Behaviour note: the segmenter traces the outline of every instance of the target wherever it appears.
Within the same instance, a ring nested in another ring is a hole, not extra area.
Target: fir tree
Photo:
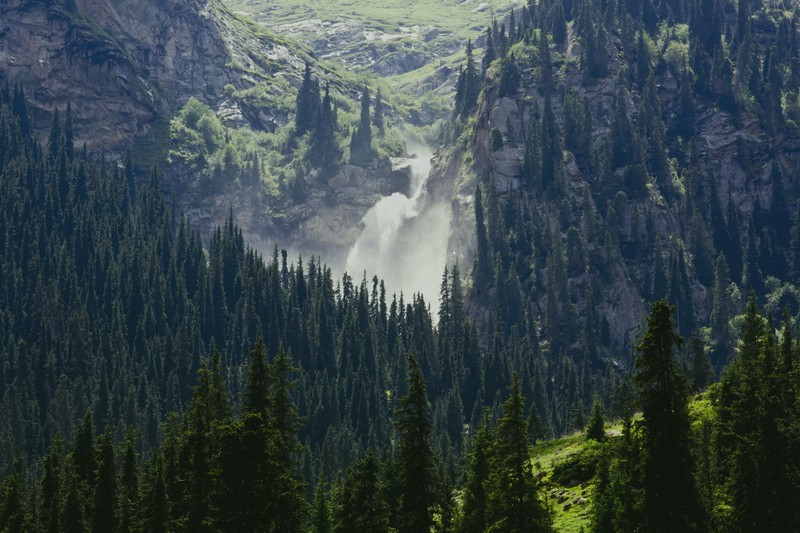
[[[108,428],[98,441],[99,462],[97,478],[97,487],[95,491],[94,514],[92,525],[92,531],[98,533],[117,530],[117,483],[116,466],[110,429]]]
[[[527,422],[524,411],[524,399],[521,394],[519,377],[515,372],[512,377],[511,396],[502,406],[503,415],[499,421],[491,449],[489,476],[486,482],[487,489],[487,530],[513,532],[551,531],[551,519],[538,496],[538,488],[534,479],[530,461]]]
[[[492,432],[489,426],[491,420],[489,410],[484,412],[482,421],[470,443],[470,449],[466,484],[464,488],[463,505],[463,518],[457,530],[467,533],[482,533],[487,527],[488,498],[486,485],[490,474],[490,447],[492,440]]]
[[[384,130],[384,105],[382,97],[380,88],[379,87],[376,95],[373,112],[373,119],[372,117],[373,125],[382,133]]]
[[[396,425],[399,437],[397,456],[398,465],[399,501],[397,530],[401,532],[416,533],[427,532],[432,524],[433,518],[433,505],[435,501],[436,477],[433,452],[430,441],[431,425],[429,418],[425,382],[417,360],[413,355],[409,354],[407,358],[408,366],[408,394],[401,399],[397,415]]]
[[[319,82],[312,77],[310,63],[306,62],[302,83],[297,95],[295,110],[295,136],[302,136],[313,127],[314,120],[319,106]]]
[[[362,88],[361,99],[361,108],[359,121],[357,126],[352,135],[350,147],[350,163],[359,166],[365,166],[372,160],[372,136],[370,114],[370,97],[369,90],[366,86]]]
[[[672,315],[675,309],[662,300],[652,304],[646,331],[637,345],[636,373],[635,379],[640,394],[644,420],[644,441],[645,461],[644,468],[645,514],[648,530],[653,532],[684,531],[701,531],[705,529],[705,519],[696,488],[690,446],[690,427],[688,413],[688,385],[684,374],[674,359],[674,350],[681,346],[683,340],[674,330]]]
[[[586,438],[600,442],[605,440],[605,418],[603,405],[599,397],[596,397],[593,403],[592,411],[586,431]]]

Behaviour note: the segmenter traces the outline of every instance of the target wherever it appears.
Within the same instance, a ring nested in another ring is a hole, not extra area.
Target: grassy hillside
[[[473,38],[490,24],[493,15],[501,18],[513,7],[518,9],[524,5],[524,0],[500,0],[489,3],[476,0],[454,1],[426,0],[371,2],[364,0],[333,0],[322,2],[314,2],[307,0],[226,0],[232,8],[281,33],[295,38],[313,48],[320,58],[335,60],[356,71],[371,71],[385,77],[416,70],[462,50],[467,38]]]
[[[557,474],[557,467],[573,464],[579,460],[589,444],[582,433],[577,433],[564,438],[542,443],[532,449],[532,462],[544,489],[542,493],[554,514],[554,527],[556,531],[571,532],[579,532],[581,528],[588,529],[593,485],[591,480],[561,480]]]
[[[602,446],[593,441],[588,441],[582,431],[563,438],[540,443],[531,448],[531,463],[543,489],[542,494],[554,514],[554,531],[566,533],[577,533],[582,530],[590,532],[591,518],[591,509],[594,486],[593,474],[595,465]],[[694,397],[688,406],[695,430],[699,427],[697,423],[702,419],[711,415],[712,401],[716,387],[712,386],[709,390]],[[619,438],[622,431],[622,422],[617,421],[605,425],[606,433],[610,440]],[[637,414],[634,419],[640,419],[641,415]]]

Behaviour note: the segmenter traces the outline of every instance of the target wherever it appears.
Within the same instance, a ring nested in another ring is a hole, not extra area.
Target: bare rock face
[[[230,85],[239,90],[257,86],[278,97],[289,87],[299,83],[307,53],[234,16],[217,0],[9,0],[0,3],[0,81],[23,86],[37,126],[45,134],[55,110],[64,111],[69,101],[72,105],[76,144],[86,143],[90,151],[102,149],[120,154],[138,137],[161,128],[192,96],[210,106],[228,125],[270,130],[288,121],[287,111],[264,105],[249,104],[228,97]],[[403,187],[402,172],[393,176],[390,162],[375,160],[368,169],[344,165],[328,183],[312,187],[305,202],[281,212],[271,210],[259,188],[238,183],[209,185],[200,182],[190,170],[174,163],[166,172],[164,187],[203,235],[210,235],[216,226],[224,224],[229,212],[253,245],[266,250],[276,243],[314,253],[342,253],[359,237],[361,217],[392,187]]]
[[[238,88],[248,87],[258,82],[248,72],[270,73],[278,68],[290,72],[302,68],[303,60],[262,32],[258,33],[234,17],[216,0],[74,0],[60,1],[9,0],[0,4],[0,78],[25,88],[38,127],[45,128],[54,109],[64,110],[68,101],[72,100],[77,143],[86,142],[89,147],[117,147],[127,143],[136,135],[147,131],[161,114],[169,115],[193,96],[215,108],[222,102],[224,85],[231,84]],[[249,117],[259,117],[256,110],[239,110]],[[260,118],[264,123],[274,118],[267,115]]]
[[[647,310],[646,301],[653,291],[653,257],[677,257],[673,240],[688,233],[689,221],[682,219],[681,199],[675,183],[686,175],[688,144],[681,147],[673,141],[674,150],[670,154],[674,182],[665,187],[650,176],[642,189],[631,188],[626,180],[631,167],[617,169],[602,178],[587,169],[565,145],[557,190],[532,191],[522,168],[526,135],[532,119],[539,122],[546,102],[535,72],[522,66],[522,86],[515,96],[499,98],[496,90],[484,91],[468,141],[438,151],[429,183],[439,196],[450,195],[453,205],[451,248],[467,251],[460,263],[470,265],[474,248],[474,190],[480,181],[485,195],[491,186],[502,207],[513,202],[522,202],[541,227],[563,243],[569,243],[568,233],[578,234],[593,268],[567,274],[570,298],[582,322],[586,320],[588,300],[586,295],[593,291],[593,305],[608,336],[611,353],[629,353]],[[752,222],[755,211],[769,212],[776,200],[775,191],[788,191],[800,165],[800,141],[790,135],[772,131],[751,112],[740,110],[735,113],[698,98],[695,117],[696,147],[704,169],[704,195],[716,191],[718,205],[731,207],[744,232]],[[588,105],[592,121],[592,145],[596,148],[609,144],[616,94],[620,94],[630,120],[637,124],[640,104],[617,86],[618,43],[611,39],[611,75],[601,80],[587,80],[576,62],[567,61],[558,68],[550,103],[556,123],[563,129],[566,121],[565,101],[569,93]],[[695,268],[698,257],[682,252],[687,268],[687,285],[695,321],[706,322],[710,312],[710,286],[702,284]],[[658,89],[663,118],[669,127],[679,107],[679,86],[675,74],[668,69],[659,76]],[[547,304],[543,290],[531,294],[533,313],[542,313]],[[566,48],[567,58],[580,54],[579,45],[572,38]],[[497,87],[496,73],[489,69],[484,87]],[[548,274],[542,260],[537,273],[543,280]],[[492,312],[490,308],[475,310],[477,317]],[[627,362],[621,358],[614,363],[623,367]],[[603,272],[593,271],[600,264]]]

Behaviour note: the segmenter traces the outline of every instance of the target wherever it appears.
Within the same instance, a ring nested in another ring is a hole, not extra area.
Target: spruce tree
[[[302,83],[297,95],[295,110],[295,135],[299,137],[303,135],[313,127],[314,120],[319,106],[319,83],[312,77],[310,64],[306,61]]]
[[[464,488],[462,520],[459,525],[458,530],[464,533],[483,533],[487,527],[487,518],[488,500],[486,484],[490,473],[490,447],[492,440],[492,431],[489,425],[491,421],[490,412],[485,410],[482,421],[470,443],[470,449],[468,460],[466,484]]]
[[[465,52],[465,65],[463,73],[463,91],[462,104],[459,113],[462,118],[466,118],[471,112],[477,104],[481,88],[480,83],[481,77],[477,70],[475,63],[471,39],[468,39]]]
[[[537,484],[534,478],[530,459],[527,418],[524,411],[525,401],[521,394],[519,377],[515,372],[512,376],[511,396],[502,406],[503,415],[499,421],[491,448],[489,476],[486,482],[487,492],[487,529],[491,531],[502,531],[510,533],[537,532],[551,531],[551,518],[539,498]]]
[[[361,99],[361,108],[359,121],[351,137],[350,152],[350,163],[359,166],[364,166],[368,164],[372,158],[372,137],[370,113],[370,96],[368,87],[364,86],[362,90]]]
[[[651,532],[705,531],[705,516],[696,489],[690,445],[690,427],[688,411],[688,384],[685,375],[674,359],[674,351],[682,345],[682,339],[674,329],[672,315],[675,309],[661,299],[653,304],[647,320],[647,329],[637,345],[636,373],[635,378],[639,391],[643,413],[645,462],[644,467],[645,513],[647,528]]]
[[[373,125],[382,133],[384,130],[384,105],[382,97],[380,88],[379,87],[376,95],[373,112]],[[327,92],[327,86],[326,89]]]
[[[407,382],[409,391],[400,401],[396,423],[399,440],[397,454],[399,493],[399,501],[397,530],[402,533],[423,533],[429,531],[432,524],[437,481],[432,447],[430,442],[431,424],[429,417],[425,382],[417,360],[413,355],[409,354],[407,358],[408,368]]]
[[[605,421],[604,409],[601,401],[599,397],[596,397],[593,403],[592,411],[586,431],[586,438],[600,442],[604,440],[606,436],[604,427]]]
[[[92,523],[92,532],[99,533],[117,530],[117,480],[116,465],[110,428],[108,427],[98,442],[99,462],[94,502],[94,515]]]
[[[377,533],[386,531],[388,527],[389,508],[382,494],[380,464],[370,448],[365,458],[348,468],[345,478],[338,487],[338,501],[334,510],[334,526],[333,531],[340,532],[358,531],[366,533]]]

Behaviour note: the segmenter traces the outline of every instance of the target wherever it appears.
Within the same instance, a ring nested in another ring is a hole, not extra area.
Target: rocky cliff
[[[171,147],[170,121],[191,97],[210,107],[227,130],[226,136],[238,127],[271,133],[290,123],[295,95],[308,61],[321,82],[330,82],[339,104],[348,102],[355,93],[332,69],[318,64],[309,50],[234,15],[218,0],[61,0],[57,1],[11,0],[0,4],[0,81],[24,88],[35,125],[45,137],[55,111],[63,113],[71,101],[76,145],[86,143],[89,150],[122,154],[131,147],[143,173],[153,164],[162,170],[164,188],[206,236],[233,211],[236,221],[255,245],[265,247],[275,244],[342,259],[359,234],[361,217],[381,196],[408,186],[405,172],[393,172],[388,160],[375,159],[368,169],[341,165],[325,183],[312,183],[302,202],[277,201],[266,191],[271,185],[232,178],[209,182],[200,178],[201,172],[214,173],[209,160],[206,168],[189,167],[174,161],[165,165],[164,158]]]
[[[797,171],[800,166],[800,138],[787,110],[778,122],[769,117],[767,97],[757,91],[734,97],[721,80],[705,81],[706,73],[685,74],[687,57],[669,56],[671,34],[662,28],[636,73],[636,40],[624,29],[607,33],[608,71],[601,76],[588,76],[583,39],[571,28],[562,46],[550,44],[543,55],[536,29],[491,64],[483,79],[483,93],[470,119],[457,119],[435,164],[432,182],[455,203],[453,249],[467,249],[468,258],[475,257],[474,198],[476,184],[482,183],[488,222],[489,260],[495,276],[486,287],[473,287],[476,313],[488,322],[497,321],[508,284],[521,286],[544,341],[563,334],[551,330],[573,314],[575,331],[558,348],[579,360],[589,335],[598,335],[619,364],[625,364],[650,300],[664,296],[677,305],[682,334],[701,333],[712,348],[752,286],[763,304],[798,308],[789,238],[798,190]],[[555,139],[552,182],[543,184],[541,159],[548,157],[549,136]],[[759,42],[773,42],[783,19],[759,25]],[[558,297],[555,286],[570,293],[560,312],[552,302]],[[701,331],[715,312],[725,325]],[[783,103],[796,97],[797,87],[784,86]],[[618,163],[615,149],[624,155],[627,142],[630,154]],[[648,100],[647,90],[655,90],[656,101]],[[657,110],[657,123],[648,113]],[[516,35],[526,35],[521,24]],[[553,79],[544,80],[550,68]]]
[[[217,109],[224,102],[223,89],[228,83],[239,89],[263,83],[271,91],[282,92],[299,78],[306,55],[300,47],[287,45],[264,30],[258,30],[235,17],[217,0],[120,1],[96,0],[70,0],[64,1],[13,0],[0,4],[0,75],[11,84],[19,84],[26,90],[39,127],[46,128],[54,109],[64,110],[69,100],[73,101],[76,141],[110,149],[130,143],[135,136],[147,131],[159,118],[168,117],[193,95]],[[286,109],[241,109],[242,114],[264,129],[286,119]],[[273,78],[291,81],[283,84]]]

